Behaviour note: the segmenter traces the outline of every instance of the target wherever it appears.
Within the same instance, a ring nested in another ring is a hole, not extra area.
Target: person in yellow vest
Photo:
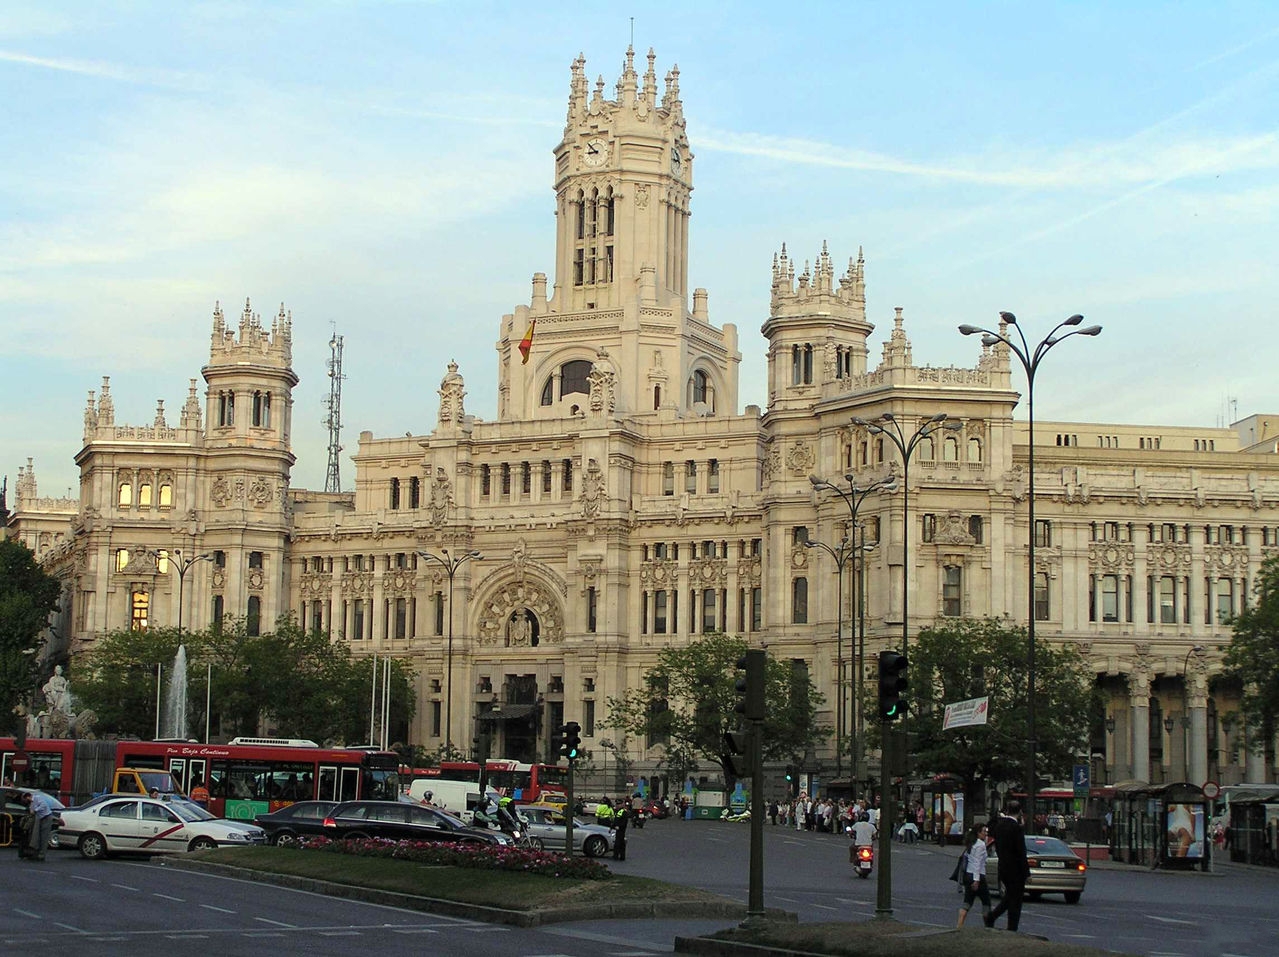
[[[612,829],[615,823],[615,813],[608,797],[603,797],[598,804],[595,812],[597,824]]]

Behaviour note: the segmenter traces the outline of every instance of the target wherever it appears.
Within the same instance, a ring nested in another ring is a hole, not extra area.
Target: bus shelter
[[[910,791],[918,793],[920,803],[924,810],[924,833],[920,835],[922,839],[935,841],[940,844],[953,843],[962,843],[964,839],[965,797],[962,779],[951,775],[939,774],[929,779],[912,781]]]
[[[1132,864],[1190,869],[1197,867],[1207,870],[1211,846],[1207,840],[1208,802],[1199,786],[1183,782],[1152,786],[1143,782],[1129,782],[1115,786],[1115,803],[1111,850],[1113,859]]]
[[[1230,860],[1234,862],[1271,865],[1279,864],[1279,787],[1272,792],[1235,800],[1230,803]]]

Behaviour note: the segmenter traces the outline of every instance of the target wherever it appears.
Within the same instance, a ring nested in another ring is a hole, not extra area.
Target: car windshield
[[[1053,856],[1072,855],[1073,851],[1066,843],[1059,839],[1050,837],[1026,836],[1026,843],[1027,853],[1032,855]]]
[[[467,826],[462,820],[447,812],[437,808],[431,808],[432,812],[445,822],[446,826],[456,829],[461,828],[466,828]]]
[[[216,816],[212,814],[205,809],[192,802],[180,800],[175,800],[164,803],[186,822],[194,822],[215,820]]]

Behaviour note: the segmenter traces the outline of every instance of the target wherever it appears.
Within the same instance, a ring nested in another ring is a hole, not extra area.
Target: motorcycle
[[[633,819],[633,826],[639,829],[643,829],[646,819],[646,813],[642,807],[634,812]]]
[[[869,845],[855,845],[850,848],[850,857],[858,876],[864,879],[869,877],[872,871],[874,862],[874,848]]]

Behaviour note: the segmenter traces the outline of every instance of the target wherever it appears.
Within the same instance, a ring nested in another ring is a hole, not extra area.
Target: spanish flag
[[[519,351],[522,356],[522,364],[527,364],[532,344],[534,333],[535,320],[531,320],[526,333],[518,346]]]

